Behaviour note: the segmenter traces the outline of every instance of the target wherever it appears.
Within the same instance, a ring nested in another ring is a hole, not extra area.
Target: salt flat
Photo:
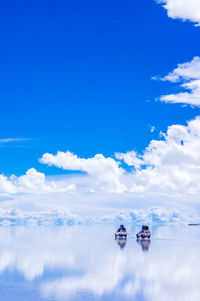
[[[113,224],[102,226],[98,225],[88,226],[83,225],[75,226],[36,226],[32,227],[14,226],[5,226],[0,228],[0,280],[1,300],[7,301],[12,300],[44,300],[124,300],[199,300],[200,289],[199,284],[200,265],[199,261],[200,245],[200,227],[191,227],[187,225],[151,226],[152,236],[151,241],[136,241],[135,234],[140,228],[131,224],[126,227],[129,233],[127,241],[123,240],[119,241],[114,239],[114,233],[117,226]]]

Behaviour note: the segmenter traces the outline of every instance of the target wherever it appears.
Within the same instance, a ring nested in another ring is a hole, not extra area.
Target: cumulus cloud
[[[134,151],[130,151],[126,153],[117,153],[116,151],[115,156],[115,158],[119,160],[123,160],[128,166],[134,166],[136,168],[141,167],[139,166],[143,164],[143,162],[142,157]]]
[[[164,200],[172,204],[175,200],[178,208],[183,203],[198,202],[198,198],[200,191],[200,185],[199,181],[200,173],[200,157],[199,153],[200,145],[200,118],[189,121],[186,125],[175,125],[169,126],[166,133],[161,133],[159,140],[152,140],[142,153],[138,153],[134,151],[130,151],[126,153],[115,153],[113,157],[105,157],[99,154],[91,158],[80,158],[76,155],[68,151],[55,154],[45,153],[40,160],[41,163],[61,168],[67,170],[85,172],[74,177],[70,173],[68,177],[61,180],[46,180],[45,175],[40,173],[35,170],[29,170],[25,176],[9,178],[6,180],[13,185],[14,189],[21,193],[32,193],[37,192],[49,193],[48,197],[54,193],[61,191],[64,192],[73,192],[73,198],[67,199],[63,195],[56,198],[56,205],[62,199],[66,199],[62,206],[71,206],[72,203],[76,204],[77,212],[83,204],[88,208],[112,208],[132,207],[136,208],[154,204],[164,204]]]
[[[160,79],[163,81],[169,81],[175,83],[179,83],[180,88],[184,90],[181,92],[174,94],[165,95],[160,97],[160,101],[168,103],[175,103],[186,104],[199,107],[200,105],[200,57],[193,57],[192,61],[181,64],[171,72],[167,75]]]
[[[143,153],[138,154],[134,151],[130,151],[126,153],[115,153],[115,158],[106,158],[102,155],[96,155],[95,157],[87,159],[82,159],[69,152],[59,152],[55,155],[49,154],[44,154],[40,162],[71,170],[79,170],[87,172],[91,178],[95,178],[100,183],[90,188],[95,192],[99,185],[104,185],[104,192],[113,192],[118,193],[123,191],[127,193],[131,193],[136,197],[143,195],[147,197],[149,193],[153,195],[164,195],[170,197],[174,194],[181,195],[188,194],[197,196],[200,192],[200,184],[199,180],[200,174],[200,156],[199,152],[200,146],[200,118],[198,117],[184,125],[173,125],[169,127],[166,133],[162,133],[160,140],[152,140]],[[126,171],[118,166],[122,161],[127,165],[133,168],[130,172]]]
[[[163,5],[163,6],[167,11],[169,17],[175,19],[181,19],[184,21],[189,21],[194,22],[196,26],[199,26],[200,24],[200,4],[199,0],[157,0],[157,2]]]
[[[142,155],[137,156],[134,152],[122,154],[116,154],[117,158],[122,158],[127,165],[136,167],[136,171],[131,174],[132,188],[130,183],[129,189],[133,191],[139,186],[143,188],[143,191],[162,192],[168,193],[170,196],[170,192],[189,193],[199,194],[200,190],[199,178],[200,174],[200,156],[199,152],[200,146],[200,118],[197,118],[189,122],[186,126],[180,125],[174,125],[169,127],[167,133],[163,135],[163,139],[159,140],[152,140]],[[140,168],[138,167],[138,163],[140,163]]]
[[[95,178],[101,186],[101,183],[106,184],[107,191],[121,193],[125,191],[126,187],[120,181],[120,177],[124,174],[124,170],[118,166],[120,164],[113,159],[109,157],[110,158],[105,158],[102,154],[98,154],[91,158],[86,159],[84,158],[80,158],[76,155],[68,151],[66,152],[59,152],[55,155],[49,154],[50,153],[45,153],[40,160],[41,163],[47,164],[51,166],[55,166],[67,170],[77,171],[81,171],[85,172]],[[104,189],[104,186],[101,188]]]
[[[155,205],[169,206],[177,208],[189,206],[193,209],[198,207],[200,190],[200,155],[199,151],[200,147],[200,116],[192,120],[185,125],[173,125],[168,127],[166,133],[161,133],[159,139],[150,141],[149,145],[140,154],[133,150],[125,153],[115,153],[113,157],[105,157],[100,153],[91,158],[80,158],[76,155],[68,151],[55,154],[45,153],[40,160],[41,163],[72,171],[66,176],[58,176],[50,177],[32,168],[27,171],[26,174],[18,177],[14,175],[9,177],[0,174],[0,196],[3,208],[15,207],[19,209],[36,208],[42,210],[52,210],[53,208],[68,209],[73,213],[83,213],[86,217],[97,212],[102,215],[107,214],[113,214],[113,210],[146,208]],[[73,171],[81,171],[84,172],[74,176]]]
[[[7,177],[4,175],[0,175],[0,195],[3,194],[23,194],[30,193],[39,194],[44,193],[63,192],[72,191],[76,189],[75,185],[67,185],[61,181],[60,182],[54,181],[47,181],[45,174],[37,171],[33,167],[26,172],[26,174],[18,177],[14,175]]]
[[[9,180],[6,176],[2,175],[0,175],[0,193],[3,194],[12,193],[16,193],[17,191],[16,186],[10,181]]]

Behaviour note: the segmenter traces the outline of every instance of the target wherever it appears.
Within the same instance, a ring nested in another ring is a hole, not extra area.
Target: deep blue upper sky
[[[200,29],[195,27],[191,23],[172,20],[168,18],[164,9],[153,0],[145,1],[94,0],[26,1],[3,0],[0,4],[0,109],[0,138],[16,137],[33,139],[29,141],[0,145],[0,172],[8,175],[13,173],[20,175],[32,166],[43,172],[46,168],[37,162],[43,153],[69,150],[85,158],[101,152],[108,157],[116,151],[123,152],[134,149],[140,151],[153,139],[157,138],[160,130],[165,131],[168,125],[179,123],[183,123],[199,114],[199,109],[155,102],[154,99],[162,94],[174,92],[177,88],[171,84],[150,80],[153,75],[165,75],[176,67],[177,63],[184,63],[200,53],[199,33]],[[153,124],[156,128],[155,133],[150,133],[149,126]],[[47,169],[49,173],[60,172],[54,169]]]

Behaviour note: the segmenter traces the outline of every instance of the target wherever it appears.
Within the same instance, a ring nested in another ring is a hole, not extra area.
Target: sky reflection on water
[[[199,300],[200,290],[199,282],[200,274],[199,256],[200,252],[200,227],[181,226],[172,227],[156,227],[152,229],[152,241],[136,241],[135,234],[140,228],[129,227],[128,231],[130,234],[127,240],[114,240],[115,226],[106,226],[48,227],[0,227],[0,282],[1,298],[6,301],[11,300],[100,300],[164,300],[190,300],[194,301]]]

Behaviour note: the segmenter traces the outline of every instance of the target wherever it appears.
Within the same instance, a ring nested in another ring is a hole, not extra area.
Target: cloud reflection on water
[[[33,228],[13,227],[0,228],[0,271],[2,275],[5,271],[16,272],[24,275],[25,280],[38,280],[41,295],[44,299],[75,300],[77,295],[82,295],[81,300],[95,299],[106,300],[106,296],[112,296],[113,300],[156,300],[162,301],[169,300],[194,301],[199,300],[200,290],[199,284],[200,266],[199,260],[200,243],[197,239],[200,233],[200,228],[191,228],[184,226],[176,228],[161,227],[153,230],[153,241],[141,241],[137,243],[133,232],[127,240],[125,248],[121,248],[114,239],[114,227],[92,227],[81,226],[77,227],[37,227]],[[58,276],[57,271],[63,271]],[[164,238],[172,238],[167,240]]]

